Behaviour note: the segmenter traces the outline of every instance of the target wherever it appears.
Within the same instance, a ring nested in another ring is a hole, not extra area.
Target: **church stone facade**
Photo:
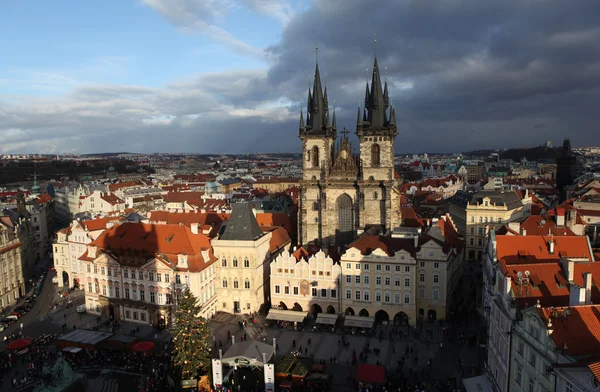
[[[345,129],[338,136],[335,113],[329,114],[327,90],[322,88],[318,65],[315,70],[313,89],[309,87],[306,120],[301,112],[299,131],[303,154],[303,177],[300,183],[301,188],[299,230],[299,244],[316,244],[324,246],[349,244],[361,231],[374,227],[382,234],[400,225],[400,195],[394,184],[394,142],[397,132],[394,107],[390,107],[387,82],[382,85],[377,58],[375,60],[371,84],[366,84],[364,109],[358,108],[356,132],[359,142],[359,153],[352,147]]]

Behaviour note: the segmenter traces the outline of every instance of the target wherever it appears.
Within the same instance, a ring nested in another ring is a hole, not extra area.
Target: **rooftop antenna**
[[[318,64],[318,45],[315,46],[316,60],[316,64]]]
[[[387,67],[388,66],[384,67],[384,82],[387,83]]]

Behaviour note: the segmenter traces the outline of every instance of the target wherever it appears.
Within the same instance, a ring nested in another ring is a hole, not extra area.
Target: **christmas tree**
[[[178,306],[175,312],[175,324],[173,329],[174,341],[173,363],[175,367],[181,369],[182,375],[182,379],[194,379],[209,373],[211,365],[211,346],[210,341],[211,333],[208,328],[207,322],[198,315],[201,308],[197,303],[197,298],[187,289],[184,294],[178,301]]]

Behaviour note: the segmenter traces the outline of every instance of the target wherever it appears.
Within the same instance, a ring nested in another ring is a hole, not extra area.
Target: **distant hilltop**
[[[509,159],[517,162],[524,158],[530,161],[542,161],[555,162],[557,154],[557,149],[543,146],[536,146],[538,147],[526,148],[515,148],[501,151],[495,150],[478,150],[461,153],[465,156],[481,156],[485,157],[489,156],[493,153],[497,153],[500,159]]]

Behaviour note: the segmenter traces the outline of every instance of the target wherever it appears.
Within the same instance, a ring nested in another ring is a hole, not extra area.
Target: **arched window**
[[[223,258],[222,261],[222,267],[227,267],[227,262],[226,258]]]
[[[222,287],[225,288],[227,288],[228,284],[227,286],[227,280],[225,279],[223,279],[222,283]]]
[[[373,144],[371,148],[371,162],[372,166],[379,166],[380,164],[380,146],[377,144]]]
[[[378,193],[376,192],[374,192],[373,197],[374,200],[377,200],[378,198]]]
[[[245,290],[246,289],[250,289],[250,282],[247,278],[244,283]]]
[[[307,151],[307,155],[306,159],[309,163],[311,159],[311,152],[309,151]]]
[[[312,167],[314,168],[318,168],[319,166],[319,148],[316,146],[314,146],[312,150]]]
[[[233,258],[233,267],[236,268],[238,267],[238,263],[237,258]]]
[[[244,259],[244,268],[248,268],[250,267],[249,263],[250,264],[248,259],[246,256]]]
[[[233,285],[234,285],[234,289],[238,289],[239,287],[238,281],[239,280],[235,279]]]

